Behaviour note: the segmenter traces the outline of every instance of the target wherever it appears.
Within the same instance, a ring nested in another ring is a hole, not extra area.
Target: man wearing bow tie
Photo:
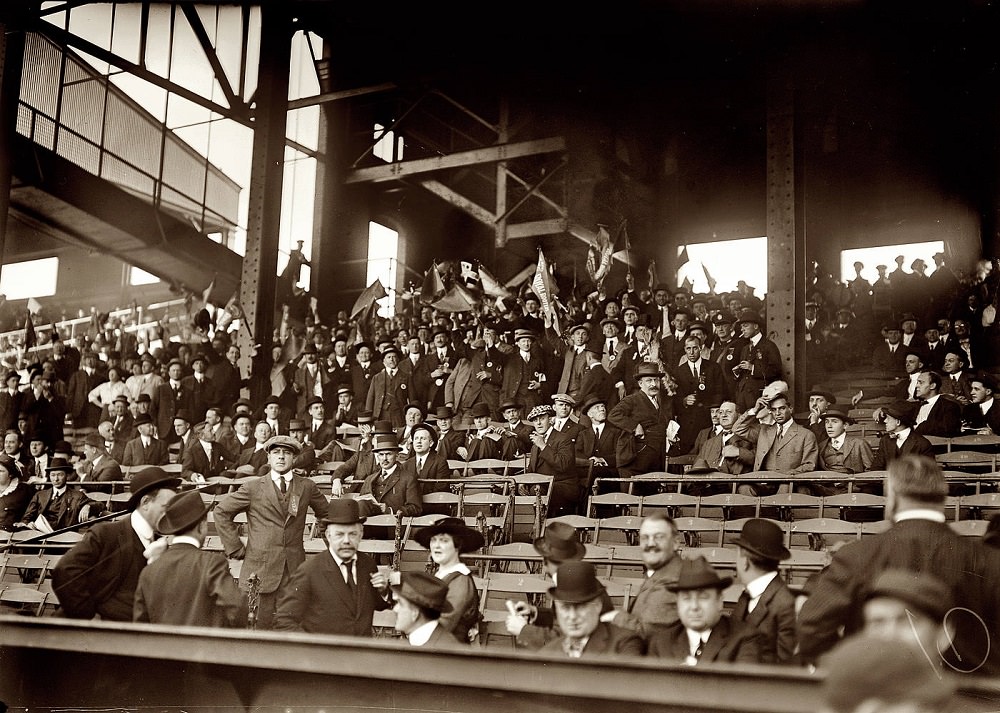
[[[918,405],[905,401],[898,401],[872,413],[877,421],[884,422],[886,432],[882,435],[870,469],[880,471],[886,469],[889,463],[904,455],[920,455],[934,459],[934,448],[925,437],[913,431],[912,427]]]

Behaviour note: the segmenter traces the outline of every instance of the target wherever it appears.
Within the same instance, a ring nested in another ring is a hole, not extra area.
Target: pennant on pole
[[[701,263],[709,288],[709,294],[715,294],[715,289],[717,282],[710,273],[708,269],[703,262]]]
[[[209,284],[202,293],[202,308],[206,307],[209,303],[212,293],[214,289],[216,279],[214,275]]]
[[[421,289],[420,300],[422,304],[429,304],[441,298],[447,291],[439,270],[435,262],[431,266],[427,272]]]
[[[387,294],[380,280],[377,279],[363,291],[356,301],[351,312],[351,319],[355,318],[367,309],[378,300],[386,296]]]
[[[543,252],[539,249],[539,258],[535,274],[531,283],[531,289],[538,298],[543,313],[547,315],[556,333],[560,333],[557,314],[554,300],[553,281]]]
[[[35,347],[37,343],[37,338],[32,319],[31,312],[29,311],[26,317],[24,328],[25,332],[24,339],[24,346],[26,350]]]

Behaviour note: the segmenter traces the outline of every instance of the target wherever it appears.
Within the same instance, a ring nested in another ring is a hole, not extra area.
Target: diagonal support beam
[[[438,196],[457,208],[467,213],[484,224],[492,228],[496,218],[491,212],[438,181],[430,179],[418,181],[422,187]]]
[[[497,162],[527,156],[565,151],[566,143],[564,137],[553,137],[544,139],[494,146],[451,154],[444,156],[393,163],[388,165],[357,169],[348,173],[345,182],[349,184],[370,182],[375,183],[436,171]]]
[[[225,97],[230,106],[237,107],[243,104],[242,99],[236,95],[221,63],[196,8],[189,4],[181,4],[181,8],[188,22],[201,46]]]

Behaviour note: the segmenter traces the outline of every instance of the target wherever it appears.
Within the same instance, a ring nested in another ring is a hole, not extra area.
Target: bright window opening
[[[393,132],[389,131],[382,135],[384,128],[381,124],[375,123],[373,138],[378,139],[373,149],[373,154],[377,157],[387,162],[402,160],[404,144],[402,137],[397,138]],[[394,145],[396,150],[394,155]]]
[[[369,225],[369,243],[366,286],[379,279],[388,294],[378,302],[380,306],[378,314],[384,317],[392,317],[395,311],[396,277],[398,258],[399,237],[397,232],[372,221]]]
[[[140,268],[132,266],[130,269],[129,284],[132,286],[155,284],[159,282],[160,278]]]
[[[849,281],[855,279],[854,262],[863,262],[862,276],[872,284],[878,279],[877,265],[885,265],[887,274],[897,269],[896,256],[903,256],[903,267],[905,273],[912,273],[911,265],[918,258],[923,260],[927,267],[925,274],[930,275],[935,270],[934,253],[944,252],[944,241],[931,241],[927,242],[845,250],[841,252],[841,281]]]
[[[677,281],[679,287],[687,280],[693,293],[720,293],[736,291],[739,280],[754,288],[754,294],[759,298],[763,298],[767,291],[767,237],[756,237],[686,245],[679,250]],[[685,249],[689,260],[682,264]]]
[[[50,296],[56,294],[57,278],[59,262],[58,257],[53,257],[21,262],[4,264],[0,276],[0,292],[9,300],[23,299],[34,297]]]

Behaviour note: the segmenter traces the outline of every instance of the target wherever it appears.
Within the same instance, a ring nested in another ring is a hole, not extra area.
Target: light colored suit
[[[767,470],[789,474],[808,473],[816,470],[818,457],[818,448],[814,434],[810,430],[792,422],[788,428],[787,434],[779,440],[779,426],[772,424],[760,424],[751,410],[747,411],[738,419],[733,428],[734,433],[755,443],[754,471]]]

